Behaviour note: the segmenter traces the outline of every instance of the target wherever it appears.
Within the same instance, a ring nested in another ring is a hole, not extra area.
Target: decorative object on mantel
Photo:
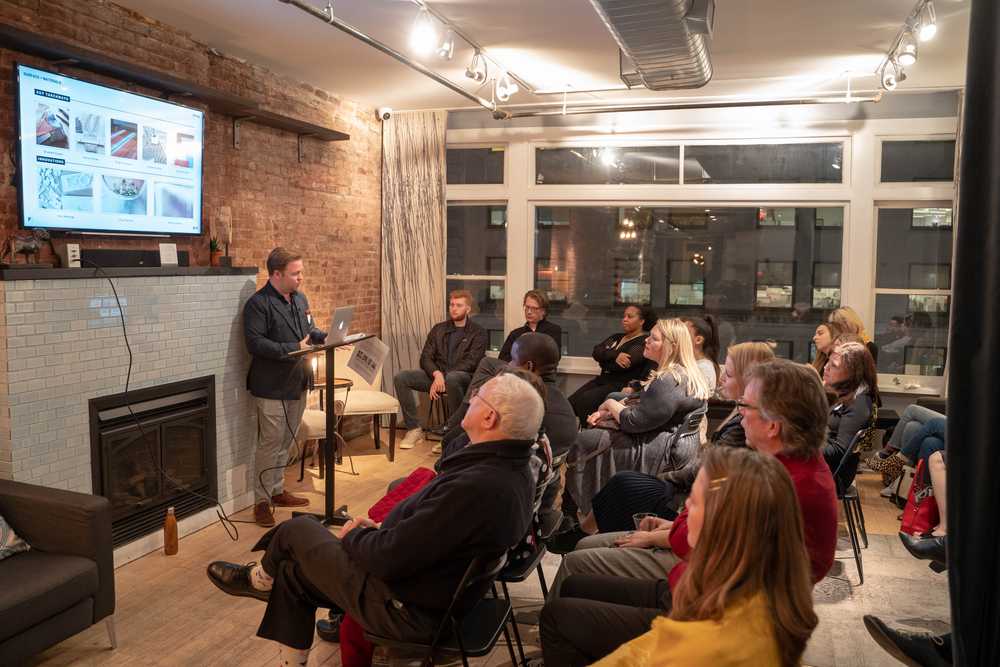
[[[51,250],[51,237],[47,230],[39,228],[32,230],[19,230],[10,235],[6,240],[0,253],[0,259],[5,260],[0,264],[0,268],[11,269],[21,269],[52,268],[52,263],[38,263],[38,256],[43,245],[48,244]],[[25,258],[23,263],[18,263],[15,256],[19,254],[23,254]]]
[[[210,240],[210,265],[214,267],[220,266],[220,260],[224,252],[220,248],[220,243],[217,237],[213,236]]]
[[[218,221],[220,224],[222,235],[222,239],[225,245],[225,252],[223,256],[219,258],[219,262],[218,266],[232,267],[232,259],[229,253],[230,246],[233,240],[233,229],[232,212],[230,206],[222,206],[219,210]]]

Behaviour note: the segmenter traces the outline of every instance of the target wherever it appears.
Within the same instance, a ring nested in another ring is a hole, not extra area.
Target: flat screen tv
[[[19,200],[22,228],[115,234],[188,235],[201,234],[203,126],[205,117],[202,111],[22,65],[16,66],[19,133]]]

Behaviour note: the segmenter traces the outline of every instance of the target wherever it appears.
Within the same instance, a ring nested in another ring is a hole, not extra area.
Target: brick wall
[[[206,46],[191,39],[186,33],[103,0],[0,0],[0,22],[107,54],[196,83],[255,100],[269,110],[346,132],[351,141],[326,143],[306,139],[305,161],[299,164],[296,135],[244,122],[239,151],[232,146],[232,118],[208,112],[205,130],[203,236],[177,239],[178,248],[191,251],[193,264],[208,265],[208,240],[221,212],[232,213],[235,241],[230,250],[236,265],[262,267],[268,250],[279,244],[298,249],[305,255],[307,296],[320,322],[327,321],[334,305],[355,304],[355,330],[379,332],[381,128],[372,109],[233,58],[209,54]],[[4,237],[17,228],[17,197],[10,160],[16,125],[12,67],[15,60],[32,66],[49,67],[44,60],[0,48],[0,220],[0,236]],[[155,248],[159,241],[85,237],[70,239],[84,247]],[[63,66],[61,72],[92,82],[121,87],[130,84]],[[157,92],[131,86],[136,92],[153,94]],[[257,280],[260,285],[266,279],[261,269]]]

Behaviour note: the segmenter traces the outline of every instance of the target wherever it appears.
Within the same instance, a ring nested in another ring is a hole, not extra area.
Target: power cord
[[[216,512],[221,524],[232,541],[238,541],[239,537],[238,529],[235,525],[236,522],[229,517],[219,500],[199,493],[193,490],[187,485],[171,477],[158,463],[158,459],[150,449],[150,440],[139,418],[133,411],[128,398],[131,374],[134,360],[132,350],[128,338],[123,308],[113,280],[102,267],[91,261],[81,258],[80,262],[94,267],[96,273],[104,277],[109,283],[116,301],[122,329],[123,337],[128,355],[128,364],[124,392],[126,402],[125,406],[139,431],[146,452],[152,466],[160,475],[178,491],[189,494],[217,506]]]

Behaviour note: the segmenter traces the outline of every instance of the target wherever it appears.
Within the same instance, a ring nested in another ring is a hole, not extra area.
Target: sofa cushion
[[[82,557],[47,553],[35,549],[12,557],[0,562],[0,616],[0,642],[71,607],[86,598],[97,594],[99,580],[96,562]]]
[[[0,514],[0,561],[17,553],[26,551],[30,548],[27,542],[16,533],[11,525]]]

